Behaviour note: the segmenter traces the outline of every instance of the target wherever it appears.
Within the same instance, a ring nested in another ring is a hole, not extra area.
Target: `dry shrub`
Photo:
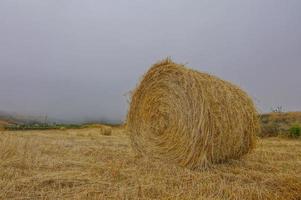
[[[184,65],[177,64],[168,59],[154,65],[144,76],[140,84],[133,93],[127,120],[126,128],[130,135],[133,148],[140,154],[170,162],[193,169],[197,169],[209,166],[214,163],[220,163],[229,159],[236,159],[249,152],[255,147],[256,134],[259,130],[258,115],[251,99],[246,93],[236,86],[217,77],[186,68]]]
[[[100,127],[100,131],[101,135],[110,136],[112,133],[112,128],[109,126],[101,125]]]

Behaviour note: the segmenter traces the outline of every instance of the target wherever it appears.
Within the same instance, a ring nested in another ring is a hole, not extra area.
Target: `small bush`
[[[300,137],[301,133],[301,128],[299,124],[293,124],[289,130],[289,136],[295,138]]]

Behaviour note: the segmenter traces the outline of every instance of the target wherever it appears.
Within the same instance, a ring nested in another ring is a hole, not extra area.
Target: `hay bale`
[[[112,127],[104,125],[101,125],[100,128],[100,134],[105,136],[109,136],[112,135]]]
[[[259,127],[257,112],[250,97],[243,91],[236,86],[217,77],[186,68],[185,66],[174,63],[169,58],[163,61],[154,65],[144,76],[140,84],[133,93],[127,118],[126,128],[130,135],[133,148],[140,154],[170,162],[193,169],[206,167],[216,163],[220,163],[229,159],[236,159],[247,153],[254,148],[256,137]]]

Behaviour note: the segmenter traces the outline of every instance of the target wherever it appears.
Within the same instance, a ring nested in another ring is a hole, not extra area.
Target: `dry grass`
[[[36,131],[6,131],[0,134],[0,199],[239,199],[271,199],[296,200],[301,199],[301,140],[289,140],[276,138],[260,139],[257,147],[253,153],[247,155],[239,161],[231,160],[227,163],[216,165],[211,169],[204,171],[193,171],[173,165],[169,165],[142,157],[136,157],[130,146],[129,138],[120,128],[113,128],[110,136],[101,135],[99,128],[87,128],[89,129]]]
[[[132,140],[133,148],[140,154],[170,162],[193,169],[198,169],[210,166],[214,163],[219,163],[227,161],[229,159],[239,158],[252,150],[255,145],[255,137],[259,130],[259,124],[257,112],[250,97],[246,93],[236,86],[228,82],[211,75],[186,68],[184,65],[177,64],[168,59],[153,65],[143,78],[140,84],[133,93],[131,104],[126,124]]]

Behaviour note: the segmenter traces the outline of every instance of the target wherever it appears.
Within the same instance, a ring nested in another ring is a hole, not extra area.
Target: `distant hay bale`
[[[174,63],[169,58],[163,61],[154,65],[144,76],[140,84],[133,93],[127,118],[126,128],[130,135],[133,148],[140,154],[159,159],[193,169],[204,168],[216,163],[220,163],[230,159],[236,159],[249,152],[254,148],[256,139],[256,134],[259,130],[258,115],[251,98],[243,91],[236,86],[217,77],[186,68],[185,66]]]
[[[108,136],[112,135],[112,128],[110,126],[102,125],[100,127],[100,131],[101,135]]]

